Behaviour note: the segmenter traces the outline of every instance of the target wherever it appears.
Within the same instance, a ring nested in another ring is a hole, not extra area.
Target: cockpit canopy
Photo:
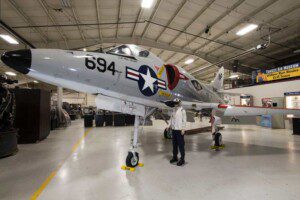
[[[111,54],[128,57],[132,57],[134,58],[141,57],[146,58],[150,57],[150,53],[151,54],[149,51],[142,48],[136,45],[130,44],[125,44],[118,46],[111,49],[106,52],[106,53]]]

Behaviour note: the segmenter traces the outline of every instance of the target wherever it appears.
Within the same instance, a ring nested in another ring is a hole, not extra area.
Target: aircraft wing
[[[200,111],[203,109],[218,109],[219,103],[212,103],[200,102],[196,102],[182,101],[182,104],[181,104],[184,109]]]
[[[248,116],[267,115],[281,114],[285,115],[289,114],[298,115],[300,116],[300,109],[296,109],[280,108],[276,108],[272,107],[268,108],[267,107],[249,106],[227,106],[227,108],[225,108],[224,116]],[[225,105],[222,106],[226,107]]]
[[[223,112],[224,116],[253,116],[264,115],[285,114],[283,115],[291,114],[300,116],[300,109],[277,108],[272,107],[268,108],[267,107],[249,106],[230,105],[215,103],[195,102],[182,101],[182,106],[186,109],[196,110],[200,111],[203,109],[211,109],[218,110]]]

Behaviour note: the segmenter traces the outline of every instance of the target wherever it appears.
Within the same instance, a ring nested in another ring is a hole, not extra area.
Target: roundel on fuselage
[[[179,81],[180,75],[178,68],[174,65],[170,64],[166,64],[165,66],[167,75],[168,83],[168,88],[171,90],[173,90],[177,85]]]

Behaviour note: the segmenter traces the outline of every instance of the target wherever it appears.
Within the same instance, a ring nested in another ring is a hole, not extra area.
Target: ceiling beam
[[[211,27],[215,25],[217,23],[221,21],[221,20],[235,9],[245,1],[246,0],[240,0],[238,1],[232,6],[228,9],[221,15],[215,19],[212,23],[208,24],[209,27]],[[185,48],[188,46],[198,38],[199,37],[195,37],[189,41],[187,41],[189,42],[182,47]],[[184,60],[188,57],[188,55],[184,57],[176,62],[176,64],[177,64]],[[201,36],[205,31],[205,29],[204,28],[203,30],[196,35]],[[171,43],[175,41],[175,40],[170,43],[173,44]]]
[[[277,20],[282,17],[286,15],[291,13],[300,8],[300,4],[296,6],[294,6],[284,11],[279,14],[274,16],[265,22],[263,23],[266,24],[270,24]],[[207,54],[210,54],[218,50],[219,50],[225,46],[221,44],[219,45],[222,45],[216,48],[211,50],[212,51],[207,52]],[[235,38],[225,43],[228,43],[232,45],[233,45],[233,41],[234,42],[244,37],[239,37]],[[251,44],[253,44],[253,41],[251,41]],[[260,26],[262,26],[261,24]],[[235,50],[234,52],[236,52]]]
[[[244,0],[240,0],[238,1],[232,6],[228,9],[221,15],[215,19],[212,23],[208,24],[209,27],[211,27],[218,23],[219,22],[225,17],[239,6],[244,2],[246,1]],[[199,37],[195,37],[186,44],[181,48],[184,48],[188,46],[198,38]],[[198,32],[198,36],[201,36],[205,31],[205,29],[203,29],[199,34]]]
[[[286,40],[285,34],[287,31],[287,29],[293,28],[294,25],[298,26],[298,22],[297,21],[290,24],[289,24],[285,27],[270,34],[271,36],[276,37],[275,35],[279,34],[281,33],[285,35],[281,36],[281,35],[278,36],[279,40],[276,41],[277,46],[279,44],[278,41]],[[238,52],[236,51],[228,53],[224,55],[219,59],[229,58],[228,57],[228,56],[232,56],[236,54]],[[263,52],[267,51],[265,50],[260,54],[254,54],[253,53],[253,57],[258,55],[264,55],[263,57],[267,58],[270,56],[264,56],[267,55]],[[260,42],[262,38],[263,38],[268,35],[265,35],[255,42],[256,43]],[[267,50],[270,49],[270,47],[268,47]],[[271,44],[271,45],[275,43],[274,42],[272,43]],[[246,58],[249,57],[248,55]],[[294,31],[297,32],[297,31],[298,30]],[[273,41],[275,40],[273,39],[272,39]],[[252,55],[252,54],[248,54],[251,55]],[[241,59],[244,60],[246,59]],[[280,48],[282,48],[281,46]]]
[[[183,32],[187,31],[188,28],[203,14],[215,1],[216,0],[211,0],[205,4],[202,8],[189,22],[189,23],[186,24],[182,30]],[[172,39],[173,40],[169,43],[172,44],[181,36],[182,32],[180,32]]]
[[[117,19],[116,35],[117,38],[118,36],[119,26],[119,22],[121,19],[121,14],[122,4],[122,0],[119,0],[118,12]]]
[[[237,22],[232,25],[221,32],[213,37],[212,40],[216,40],[217,39],[228,32],[235,28],[242,23],[246,21],[250,18],[254,16],[265,9],[273,4],[279,0],[269,0],[269,1],[265,3],[260,7],[256,9],[247,15],[243,17]],[[207,41],[209,42],[206,42],[195,50],[195,53],[204,47],[211,43],[211,41]]]
[[[215,40],[222,36],[224,34],[228,32],[236,27],[245,21],[246,21],[251,17],[252,17],[258,13],[262,11],[266,8],[278,1],[279,0],[269,0],[269,1],[263,4],[264,5],[256,9],[249,14],[240,19],[240,20],[224,30],[212,38],[212,40]],[[195,54],[201,49],[205,46],[211,43],[211,41],[207,41],[209,42],[206,42],[195,50],[194,49],[194,54]],[[201,73],[206,70],[203,70],[199,69],[197,73]],[[206,69],[208,69],[207,67]]]
[[[156,55],[159,57],[161,57],[162,53],[163,55],[164,50],[162,50]]]
[[[100,25],[99,25],[101,21],[100,12],[100,5],[99,1],[102,1],[100,0],[95,0],[96,11],[97,15],[98,29],[99,40],[102,41],[102,33]]]
[[[158,10],[160,5],[161,5],[161,4],[163,0],[158,0],[154,8],[150,17],[148,21],[150,21],[152,21]],[[141,38],[143,39],[146,34],[146,33],[148,30],[150,23],[148,22],[147,23],[142,33]]]
[[[40,4],[44,11],[47,15],[48,17],[54,25],[58,24],[55,18],[49,11],[49,7],[45,1],[43,0],[38,0],[39,4]],[[69,48],[69,47],[66,36],[65,35],[61,29],[62,28],[56,27],[56,29],[60,35],[63,40],[65,41],[65,45],[68,50]]]
[[[139,10],[136,20],[134,24],[134,26],[132,32],[131,37],[134,37],[136,28],[137,27],[137,23],[139,20],[143,12],[142,6]]]
[[[70,1],[72,13],[74,18],[75,24],[76,22],[77,27],[83,41],[84,40],[85,42],[86,38],[81,27],[81,26],[78,25],[82,23],[79,21],[77,13],[73,4],[73,2],[71,2],[71,0]]]
[[[158,42],[159,38],[162,36],[165,31],[170,25],[173,21],[183,8],[184,6],[188,1],[189,0],[183,0],[178,7],[167,23],[164,27],[160,34],[155,38],[155,41]]]
[[[169,60],[173,58],[177,53],[178,52],[172,52],[174,53],[170,55],[172,56],[168,57],[169,58],[164,61],[167,63],[169,63]]]
[[[300,36],[299,33],[295,33],[295,34],[290,36],[286,38],[282,38],[283,41],[284,39],[284,43],[297,45],[297,41],[299,41],[300,40]],[[280,52],[288,51],[289,52],[293,52],[292,50],[288,50],[284,48],[274,48],[276,49],[269,48],[271,49],[266,49],[264,52],[264,54],[269,55],[275,55],[279,53]],[[255,56],[252,55],[242,60],[245,62],[249,61],[251,61],[248,63],[253,64],[261,62],[257,57],[255,60],[255,62],[251,62]],[[272,63],[272,61],[265,61],[265,63]],[[277,58],[281,59],[280,57]]]
[[[8,0],[8,1],[17,12],[24,20],[25,22],[31,26],[33,25],[34,26],[36,25],[24,12],[17,3],[13,0]],[[36,28],[32,28],[35,32],[39,33],[40,36],[44,43],[46,44],[50,41],[49,40],[45,34],[40,30],[42,29]]]

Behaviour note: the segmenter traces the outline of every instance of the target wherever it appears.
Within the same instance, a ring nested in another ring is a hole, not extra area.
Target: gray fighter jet
[[[172,105],[173,99],[178,98],[182,100],[182,106],[186,109],[196,111],[220,111],[227,116],[236,116],[272,114],[291,114],[300,115],[300,109],[289,109],[235,106],[227,105],[221,97],[224,77],[224,69],[221,68],[211,84],[205,84],[200,82],[182,68],[171,64],[166,64],[159,58],[150,52],[130,43],[129,45],[121,45],[102,53],[53,49],[29,49],[4,52],[0,59],[8,66],[17,71],[39,80],[55,85],[87,93],[97,94],[96,101],[96,105],[100,109],[135,115],[134,132],[132,146],[126,158],[126,165],[130,167],[138,166],[139,158],[137,151],[138,135],[138,129],[141,120],[148,117],[158,110],[170,109]],[[221,133],[218,137],[214,137],[215,143],[220,144],[222,139]]]

